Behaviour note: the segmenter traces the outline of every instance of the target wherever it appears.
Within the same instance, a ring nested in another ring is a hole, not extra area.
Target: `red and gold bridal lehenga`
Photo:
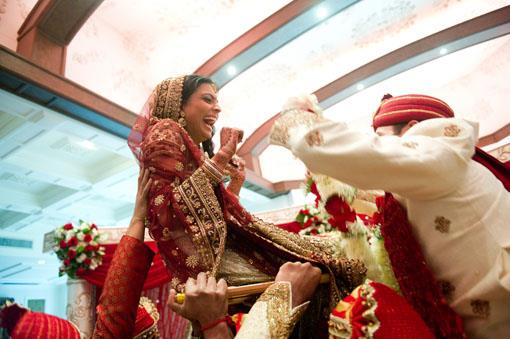
[[[153,183],[149,195],[148,227],[151,235],[157,242],[161,254],[172,277],[172,286],[180,290],[188,277],[195,277],[202,270],[218,278],[225,278],[229,285],[239,285],[272,280],[281,264],[287,261],[307,261],[318,264],[333,276],[330,286],[331,307],[342,297],[364,280],[365,268],[361,262],[344,258],[335,258],[329,245],[311,237],[304,238],[281,229],[254,217],[241,206],[236,196],[228,191],[210,172],[210,168],[203,165],[206,160],[203,152],[192,140],[182,125],[184,120],[181,108],[181,96],[184,77],[169,78],[159,84],[149,98],[128,139],[129,146],[142,166],[153,169],[152,176]]]

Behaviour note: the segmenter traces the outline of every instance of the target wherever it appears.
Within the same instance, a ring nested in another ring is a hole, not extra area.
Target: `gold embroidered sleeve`
[[[312,129],[314,125],[325,120],[317,114],[306,111],[296,109],[292,109],[281,113],[279,118],[275,121],[269,136],[270,142],[272,144],[290,148],[290,140],[296,138],[300,139]],[[322,136],[318,135],[314,135],[309,141],[315,145],[319,145],[323,143]]]
[[[308,306],[308,302],[302,304],[292,309],[291,286],[289,282],[277,282],[272,285],[264,292],[251,309],[248,316],[237,335],[235,339],[260,338],[282,339],[289,337],[296,323],[297,323]]]

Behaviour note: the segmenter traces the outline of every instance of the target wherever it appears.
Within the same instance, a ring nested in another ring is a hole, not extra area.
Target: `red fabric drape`
[[[384,244],[389,257],[396,278],[403,296],[420,315],[425,322],[435,334],[437,338],[465,338],[461,318],[452,310],[443,296],[438,284],[426,263],[421,247],[414,236],[411,224],[409,223],[406,210],[390,193],[386,193],[382,209],[379,211],[381,219],[381,232],[384,238]]]
[[[295,233],[299,233],[299,232],[302,228],[299,222],[295,221],[294,221],[287,223],[277,224],[278,227],[290,232]]]
[[[154,241],[149,241],[144,243],[151,248],[156,253],[143,288],[145,290],[162,286],[170,281],[171,277],[168,273],[158,252],[156,244]],[[102,288],[114,253],[117,247],[117,244],[102,245],[105,247],[105,254],[102,259],[102,264],[93,271],[87,271],[79,277],[84,279],[93,285]]]
[[[510,162],[503,163],[491,155],[487,153],[480,148],[476,147],[475,154],[473,157],[473,159],[481,164],[491,171],[503,184],[507,191],[510,191]]]

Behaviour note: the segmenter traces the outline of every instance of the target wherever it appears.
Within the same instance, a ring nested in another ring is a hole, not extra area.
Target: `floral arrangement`
[[[305,205],[296,216],[296,220],[301,226],[300,235],[320,236],[329,238],[335,246],[335,251],[351,259],[358,259],[364,262],[368,270],[368,277],[375,281],[383,282],[398,291],[399,287],[393,274],[389,258],[384,246],[384,241],[380,229],[382,218],[380,211],[384,201],[384,196],[376,196],[376,192],[361,191],[351,186],[329,177],[322,175],[309,173],[305,186],[305,193],[315,195],[313,206]],[[364,200],[365,212],[358,213],[355,206],[359,206],[360,200]]]
[[[72,278],[76,278],[76,276],[82,274],[88,270],[94,270],[101,264],[104,253],[104,247],[100,246],[102,239],[95,224],[88,224],[80,219],[78,227],[68,223],[56,229],[54,233],[54,238],[55,244],[53,248],[58,258],[63,262],[59,269],[59,276],[66,274]]]

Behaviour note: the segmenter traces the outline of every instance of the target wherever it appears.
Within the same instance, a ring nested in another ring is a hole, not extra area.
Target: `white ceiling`
[[[124,140],[1,90],[0,95],[0,237],[33,241],[32,250],[0,246],[0,283],[40,283],[55,279],[58,264],[53,256],[42,254],[43,235],[63,223],[84,219],[105,226],[126,226],[131,215],[136,185],[137,167]],[[154,85],[165,77],[192,72],[225,46],[290,1],[228,0],[166,1],[105,0],[76,35],[67,50],[66,77],[137,113]],[[236,126],[244,129],[247,136],[276,113],[288,96],[315,91],[335,79],[397,48],[456,24],[510,4],[503,0],[363,0],[325,21],[237,76],[220,91],[220,103],[223,108],[218,126]],[[510,36],[504,36],[442,57],[365,89],[326,110],[325,115],[333,119],[347,121],[357,128],[369,131],[371,116],[383,94],[424,93],[437,96],[450,103],[458,116],[480,121],[482,137],[510,122],[507,97],[510,92]],[[281,148],[269,147],[260,157],[263,176],[272,181],[304,178],[304,166]],[[0,43],[12,49],[16,49],[16,32],[37,1],[33,0],[8,0],[0,3]],[[255,209],[266,209],[275,203],[253,192],[243,191],[244,203]],[[279,204],[292,202],[281,197]]]

